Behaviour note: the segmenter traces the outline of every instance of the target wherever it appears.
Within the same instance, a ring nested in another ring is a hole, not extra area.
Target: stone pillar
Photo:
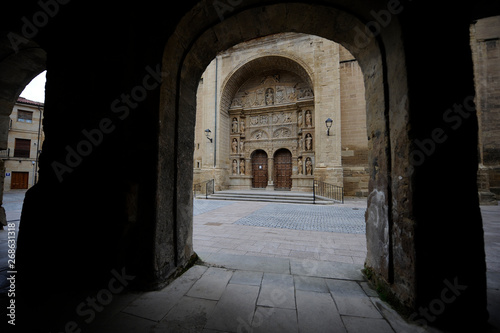
[[[266,190],[273,191],[274,189],[274,158],[270,157],[268,159],[268,185],[266,189]]]

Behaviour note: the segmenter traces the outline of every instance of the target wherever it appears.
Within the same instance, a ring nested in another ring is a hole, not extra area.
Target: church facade
[[[203,74],[198,88],[194,162],[194,184],[215,178],[216,190],[266,189],[274,190],[312,191],[313,181],[317,180],[343,187],[347,196],[366,196],[368,188],[368,173],[365,91],[362,72],[357,62],[349,52],[339,44],[315,36],[292,33],[285,33],[249,41],[238,45],[218,55]]]

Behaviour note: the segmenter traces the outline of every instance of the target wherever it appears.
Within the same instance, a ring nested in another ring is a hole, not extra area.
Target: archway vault
[[[173,196],[184,202],[175,204],[172,212],[159,211],[158,216],[164,218],[166,213],[171,224],[168,228],[161,227],[156,237],[167,237],[166,231],[173,227],[177,238],[175,258],[156,258],[161,261],[174,262],[186,261],[193,253],[191,240],[192,228],[192,205],[185,198],[190,198],[190,186],[186,186],[186,179],[192,179],[192,150],[174,147],[193,147],[194,125],[198,81],[205,69],[218,53],[246,40],[282,32],[296,32],[316,35],[342,44],[356,57],[363,71],[367,100],[367,117],[369,144],[369,164],[372,169],[369,187],[370,194],[367,218],[367,233],[368,255],[366,263],[386,283],[402,287],[395,288],[408,307],[415,301],[413,291],[415,287],[414,275],[411,270],[399,271],[397,267],[407,268],[405,263],[394,262],[392,252],[398,241],[392,239],[392,232],[395,221],[392,214],[394,192],[402,191],[411,182],[412,166],[392,164],[391,159],[391,136],[397,137],[400,159],[407,160],[410,144],[406,127],[408,120],[406,104],[401,107],[401,101],[406,99],[407,90],[403,49],[396,18],[384,32],[387,38],[394,38],[388,49],[385,45],[383,35],[366,38],[360,43],[358,31],[366,31],[363,22],[351,14],[333,7],[300,3],[247,6],[231,13],[221,22],[216,12],[206,12],[203,8],[211,7],[203,2],[179,23],[176,33],[168,41],[164,52],[163,69],[164,77],[160,110],[159,180],[158,207],[167,207]],[[411,220],[407,199],[398,204],[398,220]],[[225,83],[229,96],[245,75],[236,75],[233,82]],[[399,233],[413,235],[413,223],[406,223],[398,226]],[[414,263],[414,252],[411,245],[404,258]],[[388,86],[388,77],[397,77],[397,85]],[[247,67],[243,65],[235,73],[245,73]],[[391,177],[392,172],[397,172],[402,177]],[[389,117],[396,119],[393,126],[388,126],[392,121]],[[230,98],[224,99],[221,103],[230,103]],[[303,69],[302,74],[306,78],[307,70]],[[397,60],[389,64],[388,58]],[[258,62],[267,57],[252,60]]]

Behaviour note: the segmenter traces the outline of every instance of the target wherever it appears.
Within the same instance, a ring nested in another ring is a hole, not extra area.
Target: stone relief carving
[[[277,113],[273,114],[272,119],[273,117],[273,123],[276,124],[287,124],[292,123],[292,113],[290,112],[286,112],[288,113],[280,112],[282,113]]]
[[[267,139],[268,137],[267,133],[266,132],[262,130],[258,130],[253,133],[251,137],[255,140]]]
[[[277,105],[296,102],[300,99],[314,98],[313,90],[296,75],[289,73],[285,73],[283,81],[281,74],[269,75],[264,77],[259,81],[252,80],[247,86],[243,86],[233,99],[231,104],[231,108],[237,108],[242,107],[246,108],[268,106]]]
[[[298,175],[303,175],[303,164],[302,157],[299,157],[298,160]]]
[[[282,138],[291,137],[292,135],[292,133],[290,129],[286,128],[281,128],[277,130],[274,133],[273,137],[276,138]]]

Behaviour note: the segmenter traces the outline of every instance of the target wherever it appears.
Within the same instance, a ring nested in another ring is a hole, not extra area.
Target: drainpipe
[[[40,149],[40,140],[41,128],[43,112],[40,106],[37,106],[38,109],[40,113],[39,125],[38,132],[37,145],[37,149],[35,159],[34,181],[34,186],[37,182],[38,166],[39,153]]]

